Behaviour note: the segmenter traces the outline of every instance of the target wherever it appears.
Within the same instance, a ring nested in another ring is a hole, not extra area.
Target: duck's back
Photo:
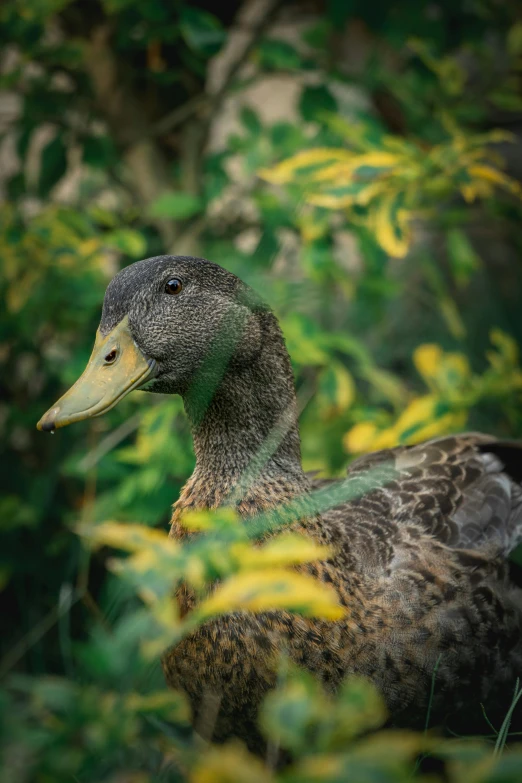
[[[522,538],[522,450],[518,445],[495,442],[484,435],[468,434],[380,452],[355,461],[341,489],[332,485],[331,492],[351,497],[323,515],[325,535],[338,552],[330,567],[341,577],[341,587],[351,620],[336,649],[346,668],[370,676],[382,688],[396,722],[418,723],[426,709],[433,684],[432,718],[440,721],[445,711],[457,713],[460,707],[475,707],[480,716],[480,703],[506,713],[518,677],[522,672],[522,593],[510,583],[507,556]]]

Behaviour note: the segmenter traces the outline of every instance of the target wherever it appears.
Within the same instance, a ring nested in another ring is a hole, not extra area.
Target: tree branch
[[[250,24],[250,35],[231,62],[221,83],[214,93],[198,96],[172,112],[157,124],[165,131],[167,127],[171,130],[177,124],[184,124],[181,143],[183,171],[182,177],[184,190],[198,196],[201,191],[203,154],[207,143],[212,121],[221,107],[235,79],[251,53],[257,45],[261,37],[271,24],[283,0],[265,0],[265,2],[252,4],[246,3],[241,7],[235,26],[242,25],[242,17],[253,9],[257,17]],[[176,239],[178,251],[197,256],[200,237],[208,224],[208,217],[204,215],[188,225]],[[201,118],[194,117],[199,111]]]
[[[230,64],[220,85],[214,93],[197,95],[173,110],[152,126],[148,125],[145,115],[110,45],[112,30],[110,24],[105,22],[91,29],[86,50],[86,67],[91,79],[97,103],[132,175],[136,193],[145,207],[161,193],[172,188],[168,162],[155,138],[166,134],[178,126],[183,126],[181,149],[184,190],[198,195],[201,189],[201,171],[203,154],[213,118],[225,99],[232,84],[282,4],[284,0],[267,0],[250,7],[247,2],[240,10],[236,24],[244,28],[243,15],[254,11],[256,19],[250,25],[250,34]],[[169,219],[157,219],[155,223],[161,235],[166,251],[171,251],[180,239],[177,223]],[[192,252],[196,252],[199,236],[205,221],[198,221],[189,232],[182,233],[183,242]]]
[[[193,116],[200,110],[208,106],[208,96],[202,93],[191,98],[187,101],[174,109],[163,117],[152,126],[151,131],[151,136],[161,136],[175,129]]]
[[[258,43],[260,39],[272,22],[275,15],[283,3],[283,0],[268,0],[261,8],[260,18],[252,25],[248,26],[249,37],[232,62],[218,90],[212,95],[205,93],[193,97],[167,114],[154,125],[151,130],[151,136],[161,136],[175,129],[198,113],[203,113],[206,119],[206,124],[210,125],[213,116],[219,109],[228,91],[239,72]],[[245,30],[245,26],[239,21],[233,26],[237,29]],[[241,8],[238,17],[244,12]]]
[[[283,0],[265,0],[264,4],[260,3],[256,3],[254,7],[258,18],[251,27],[251,34],[231,64],[226,75],[217,91],[211,98],[210,103],[212,114],[219,109],[228,91],[239,72],[252,52],[258,44],[260,39],[272,23],[275,15],[283,3]],[[244,8],[242,7],[239,12],[238,17],[242,16]],[[239,21],[238,26],[242,26]]]
[[[124,160],[132,175],[136,192],[144,207],[172,186],[168,171],[168,162],[157,144],[149,136],[146,118],[110,46],[111,28],[109,24],[105,23],[96,27],[92,31],[86,47],[85,65],[90,77],[98,106],[108,125],[111,133],[117,144],[122,150]],[[176,226],[172,220],[158,219],[155,223],[163,241],[165,248],[170,248],[175,240]]]

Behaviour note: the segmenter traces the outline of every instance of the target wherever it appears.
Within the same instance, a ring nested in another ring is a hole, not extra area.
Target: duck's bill
[[[126,317],[104,338],[98,330],[93,351],[85,370],[76,382],[39,421],[36,427],[40,430],[50,432],[75,422],[101,415],[112,408],[131,391],[141,386],[154,376],[155,362],[145,357],[133,340]]]

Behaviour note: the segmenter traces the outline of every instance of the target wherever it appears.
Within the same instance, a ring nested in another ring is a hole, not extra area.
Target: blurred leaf
[[[109,247],[114,248],[134,258],[142,258],[146,250],[146,241],[143,235],[137,231],[129,229],[119,229],[104,235],[103,240],[104,244]]]
[[[483,182],[502,187],[522,199],[522,188],[517,181],[489,165],[473,165],[469,167],[469,173],[472,178],[476,178],[479,182]]]
[[[373,450],[373,445],[379,432],[377,425],[371,422],[361,422],[354,425],[345,436],[343,441],[345,448],[348,453],[355,454],[369,452]]]
[[[301,67],[301,57],[297,50],[290,44],[284,40],[269,38],[265,38],[258,44],[255,54],[261,68],[272,70],[295,70]]]
[[[64,138],[62,133],[58,133],[52,140],[45,145],[42,151],[40,161],[40,171],[37,189],[38,193],[41,197],[47,196],[49,192],[65,174],[67,167],[67,150]]]
[[[241,520],[237,512],[233,509],[225,507],[214,510],[188,510],[183,516],[181,523],[186,530],[194,532],[198,532],[216,530],[222,530],[226,528],[237,526],[241,524]]]
[[[182,35],[188,46],[197,52],[203,54],[208,57],[217,53],[223,44],[226,38],[226,33],[220,21],[216,16],[205,10],[185,4],[182,4],[180,14],[180,28]]]
[[[170,218],[180,220],[190,218],[202,211],[203,205],[202,201],[199,197],[189,193],[181,192],[162,193],[154,202],[149,205],[148,212],[151,217],[160,218]]]
[[[16,495],[6,495],[0,499],[0,530],[6,531],[12,528],[27,527],[32,527],[37,524],[38,519],[34,509],[29,503],[25,503]]]
[[[519,349],[516,341],[508,334],[497,328],[491,330],[490,339],[493,345],[498,349],[498,353],[496,359],[492,353],[488,354],[488,358],[493,365],[498,367],[507,365],[517,366],[519,362]]]
[[[258,172],[259,176],[268,181],[277,184],[283,184],[291,182],[297,174],[309,173],[319,167],[329,163],[333,163],[341,161],[353,161],[353,155],[347,151],[338,149],[322,148],[317,148],[300,152],[294,156],[271,169],[263,169]]]
[[[411,240],[411,234],[409,226],[412,214],[400,207],[396,194],[379,199],[372,216],[372,223],[377,241],[385,251],[394,257],[400,258],[405,256],[408,251]]]
[[[245,106],[241,109],[240,118],[243,125],[250,133],[254,135],[259,134],[262,128],[258,113],[249,107]]]
[[[475,251],[464,232],[457,228],[452,228],[447,235],[447,248],[452,271],[457,285],[464,286],[468,284],[473,274],[480,268],[481,264],[480,258]]]
[[[7,192],[10,200],[15,201],[21,198],[25,194],[26,190],[26,184],[25,177],[23,173],[19,172],[11,177],[7,181]]]
[[[34,126],[31,124],[23,127],[22,128],[17,140],[16,147],[17,153],[22,160],[25,160],[34,130]]]
[[[344,615],[344,610],[339,604],[339,599],[333,588],[310,577],[300,573],[273,568],[269,570],[235,575],[222,583],[210,597],[203,601],[197,610],[198,617],[205,618],[228,612],[241,611],[259,612],[280,609],[301,613],[309,617],[320,617],[331,620],[341,619]]]
[[[269,783],[275,780],[272,774],[262,762],[261,760],[251,754],[239,743],[231,742],[222,747],[214,747],[210,749],[197,762],[190,776],[191,783]]]
[[[320,121],[323,114],[327,112],[334,113],[338,111],[337,101],[326,86],[308,86],[303,88],[299,103],[299,110],[302,117],[306,122]]]
[[[449,394],[470,380],[471,372],[469,362],[465,355],[457,353],[444,353],[440,346],[433,344],[423,344],[416,348],[413,355],[413,360],[416,368],[428,386],[445,392]]]
[[[464,88],[466,81],[466,72],[463,66],[454,58],[449,56],[440,58],[433,55],[427,42],[416,38],[411,38],[408,42],[408,47],[418,55],[425,65],[437,75],[443,88],[449,95],[456,96],[461,94]]]
[[[489,97],[490,100],[493,105],[505,111],[512,112],[520,112],[522,109],[522,97],[516,93],[507,90],[504,85],[498,89],[494,90]]]
[[[361,366],[360,374],[364,378],[387,400],[395,406],[399,407],[403,405],[407,397],[407,390],[404,383],[396,376],[392,373],[370,365]]]
[[[283,533],[270,540],[261,547],[253,547],[244,543],[232,544],[232,553],[237,557],[240,569],[251,572],[263,569],[281,568],[286,566],[297,565],[316,560],[327,560],[331,555],[331,551],[325,547],[321,546],[304,536],[290,533]]]
[[[185,696],[181,693],[170,690],[156,692],[147,694],[131,693],[127,698],[127,705],[131,713],[147,715],[156,715],[168,721],[181,723],[189,723],[190,719],[190,711],[188,703]]]
[[[48,676],[40,678],[35,684],[31,683],[31,690],[32,696],[53,711],[68,712],[71,708],[77,696],[77,688],[74,683],[61,678]]]
[[[522,55],[522,22],[518,21],[513,24],[509,30],[507,40],[507,49],[509,54],[514,57]]]
[[[349,748],[343,753],[319,753],[311,757],[305,757],[292,767],[285,779],[288,783],[342,783],[354,779],[361,783],[402,783],[406,780],[422,780],[430,783],[434,780],[432,776],[416,778],[413,771],[414,759],[425,749],[429,749],[430,743],[421,733],[390,731],[379,732],[359,741],[355,747]]]
[[[392,429],[382,432],[373,448],[377,449],[390,447],[398,443],[416,443],[448,433],[457,432],[466,426],[468,412],[460,406],[452,406],[448,403],[441,402],[436,395],[426,395],[414,399],[400,416]]]
[[[293,360],[302,365],[326,365],[329,361],[329,357],[328,353],[321,344],[321,335],[307,319],[294,312],[293,314],[284,319],[284,334]]]
[[[351,375],[341,363],[332,361],[329,366],[324,368],[319,377],[319,393],[326,401],[326,410],[328,415],[335,416],[344,411],[353,403],[356,394],[354,381]]]
[[[275,122],[269,130],[271,141],[275,149],[278,156],[283,155],[289,155],[303,147],[305,143],[305,136],[302,129],[292,123],[286,122]]]
[[[83,526],[79,528],[79,534],[85,536],[97,546],[107,545],[130,552],[142,552],[147,546],[155,548],[165,548],[173,551],[177,550],[177,544],[166,536],[164,531],[149,528],[139,525],[106,521],[102,524],[91,526]]]
[[[111,138],[107,136],[88,136],[83,141],[83,146],[82,159],[84,163],[90,166],[102,168],[106,167],[112,162],[116,160],[116,152]]]
[[[441,313],[448,326],[450,332],[455,338],[460,340],[464,338],[466,334],[466,328],[463,322],[455,301],[451,298],[447,296],[442,296],[439,300],[439,305]]]
[[[386,718],[386,712],[382,698],[370,682],[351,676],[342,685],[338,696],[335,700],[323,690],[322,685],[306,672],[292,667],[279,689],[267,696],[262,709],[261,724],[265,732],[276,744],[303,756],[329,751],[347,749],[351,740],[358,735],[382,725]]]
[[[329,20],[325,19],[319,19],[306,29],[302,35],[302,39],[309,46],[320,49],[326,48],[332,31],[332,26]]]

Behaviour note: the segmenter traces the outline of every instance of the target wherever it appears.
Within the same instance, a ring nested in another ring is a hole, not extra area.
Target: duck
[[[93,351],[83,375],[37,423],[46,432],[107,412],[134,389],[181,395],[193,437],[196,465],[173,507],[170,537],[184,539],[183,515],[189,510],[215,509],[232,503],[247,526],[259,515],[299,498],[303,509],[297,524],[301,533],[329,549],[328,559],[303,566],[313,577],[334,587],[345,613],[338,621],[311,618],[285,611],[233,612],[207,622],[166,652],[161,660],[167,684],[188,696],[196,732],[217,742],[239,737],[253,752],[263,753],[267,746],[257,722],[261,702],[276,684],[281,655],[316,676],[332,694],[352,674],[371,680],[383,696],[393,726],[424,728],[428,709],[431,725],[443,724],[449,716],[462,716],[467,729],[485,710],[490,721],[498,709],[502,717],[510,705],[516,680],[522,672],[522,593],[510,576],[509,555],[522,539],[522,446],[481,433],[452,434],[415,445],[403,445],[357,458],[337,483],[308,475],[303,471],[293,371],[281,328],[269,305],[241,279],[215,263],[197,257],[164,255],[135,262],[118,273],[107,287]],[[306,504],[317,486],[341,486],[344,499],[319,512]],[[177,594],[183,613],[194,607],[195,597],[182,587]]]

